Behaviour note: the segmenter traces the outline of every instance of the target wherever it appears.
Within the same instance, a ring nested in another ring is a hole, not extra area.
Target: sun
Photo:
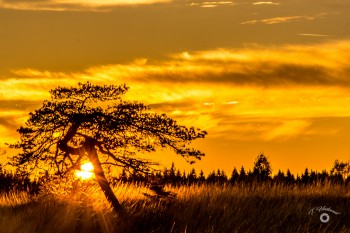
[[[80,166],[80,170],[76,171],[75,175],[79,178],[83,180],[92,178],[93,174],[93,170],[94,168],[92,163],[90,162],[83,164]]]

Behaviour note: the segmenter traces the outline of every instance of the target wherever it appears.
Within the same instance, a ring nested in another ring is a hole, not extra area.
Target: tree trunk
[[[121,216],[125,215],[124,214],[124,210],[119,202],[106,178],[102,167],[98,157],[96,148],[93,146],[91,146],[88,151],[88,156],[94,167],[94,171],[97,181],[101,188],[105,196],[108,201],[112,206],[115,212]]]

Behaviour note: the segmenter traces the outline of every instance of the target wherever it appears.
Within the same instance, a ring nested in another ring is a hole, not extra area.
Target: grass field
[[[213,185],[170,187],[165,188],[176,193],[176,198],[169,200],[150,199],[142,193],[151,193],[146,187],[127,184],[119,184],[113,189],[127,211],[128,215],[125,219],[118,218],[112,211],[98,187],[92,185],[86,186],[80,185],[73,190],[54,194],[43,194],[36,197],[30,197],[24,193],[14,193],[0,196],[0,233],[66,233],[101,232],[105,233],[118,232],[198,232],[202,233],[253,232],[350,232],[350,188],[332,185],[302,187],[294,186],[272,186],[266,185],[238,186],[225,186]],[[320,216],[323,212],[314,211],[314,215],[308,214],[311,209],[320,206],[329,207],[340,214],[328,213],[330,217],[329,222],[323,224],[320,220]]]

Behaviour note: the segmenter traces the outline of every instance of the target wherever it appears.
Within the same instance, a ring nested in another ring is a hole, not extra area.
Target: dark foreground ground
[[[0,233],[76,233],[153,232],[178,233],[176,232],[220,233],[243,232],[247,233],[270,232],[328,232],[350,232],[350,188],[331,185],[306,187],[255,185],[249,187],[208,185],[173,188],[167,187],[177,195],[172,199],[151,199],[143,194],[149,192],[145,187],[122,184],[115,187],[115,192],[122,202],[128,214],[123,219],[115,215],[106,202],[97,187],[82,187],[71,192],[40,195],[34,198],[22,194],[1,195],[0,200]],[[320,218],[322,214],[323,223]]]

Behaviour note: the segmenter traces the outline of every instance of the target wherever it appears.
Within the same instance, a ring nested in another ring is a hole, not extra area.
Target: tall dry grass
[[[177,194],[175,199],[149,199],[143,193],[151,193],[147,188],[141,185],[126,184],[120,183],[114,189],[117,196],[120,200],[128,213],[127,219],[121,220],[114,214],[97,186],[93,184],[87,185],[79,184],[73,189],[64,192],[52,194],[43,194],[36,197],[31,197],[24,193],[14,193],[0,196],[0,233],[70,233],[101,232],[105,233],[120,232],[198,232],[202,233],[251,232],[350,232],[350,188],[328,184],[324,185],[303,187],[295,186],[287,186],[253,185],[249,186],[213,185],[167,187],[165,188]],[[330,222],[322,223],[319,218],[320,213],[309,215],[309,210],[319,206],[327,206],[342,214],[337,215],[330,213]]]

